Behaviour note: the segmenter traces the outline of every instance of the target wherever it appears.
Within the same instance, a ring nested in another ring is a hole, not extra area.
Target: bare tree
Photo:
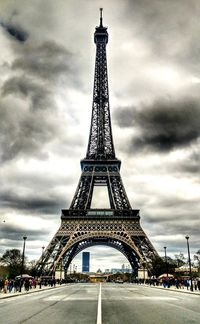
[[[198,250],[194,256],[194,260],[197,261],[199,270],[200,272],[200,250]]]
[[[0,259],[0,264],[6,266],[8,270],[9,276],[9,277],[13,277],[19,274],[20,274],[21,267],[22,261],[22,255],[19,249],[12,249],[10,250],[6,250],[5,252]]]
[[[186,262],[186,258],[185,258],[183,253],[179,252],[181,253],[175,255],[175,259],[177,267],[179,267],[185,264]]]

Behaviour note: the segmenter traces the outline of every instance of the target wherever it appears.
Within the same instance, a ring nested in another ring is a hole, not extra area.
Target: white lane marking
[[[179,298],[167,297],[163,297],[157,296],[159,297],[141,296],[114,296],[113,295],[112,300],[140,300],[138,301],[143,300],[149,300],[153,302],[154,300],[157,301],[157,300],[162,301],[160,300],[165,301],[169,300],[175,301],[179,300]]]
[[[96,324],[102,324],[102,309],[101,305],[102,307],[101,302],[101,284],[100,282],[99,292],[98,301],[97,316],[97,320]]]
[[[85,300],[90,301],[88,300],[94,301],[94,297],[92,296],[93,297],[78,296],[79,297],[75,296],[68,296],[70,297],[66,297],[66,298],[62,300],[65,301],[71,301],[75,300],[76,301],[83,301],[81,300],[87,301]]]
[[[43,301],[59,301],[65,297],[66,295],[67,294],[63,295],[55,295],[44,298],[43,297]]]

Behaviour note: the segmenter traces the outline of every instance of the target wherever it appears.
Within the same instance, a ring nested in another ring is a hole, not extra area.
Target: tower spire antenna
[[[103,8],[100,8],[100,27],[103,27],[103,15],[102,17]]]

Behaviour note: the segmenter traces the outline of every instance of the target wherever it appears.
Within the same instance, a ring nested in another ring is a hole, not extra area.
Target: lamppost
[[[143,269],[143,282],[145,285],[145,280],[146,280],[145,276],[146,268],[146,263],[144,262],[142,263]]]
[[[62,279],[63,263],[63,257],[60,262],[60,284]]]
[[[191,266],[190,252],[189,243],[189,236],[188,235],[185,237],[187,241],[188,259],[189,267],[190,281],[191,281],[190,290],[193,291],[192,275]]]
[[[42,257],[44,252],[45,246],[42,246]]]
[[[25,252],[25,243],[27,238],[25,235],[23,238],[24,244],[23,242],[23,247],[22,258],[21,271],[20,286],[19,290],[21,293],[22,283],[22,276],[24,268],[24,264]]]
[[[166,251],[167,247],[165,245],[164,249],[165,255],[165,264],[166,268],[167,280],[168,278],[168,266],[167,259],[167,255]]]
[[[42,250],[41,261],[41,271],[40,276],[42,276],[43,272],[43,262],[44,252],[45,246],[42,246]]]

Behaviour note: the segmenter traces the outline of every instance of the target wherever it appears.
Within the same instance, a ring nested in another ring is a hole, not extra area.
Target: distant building
[[[127,267],[126,268],[124,267],[122,268],[112,268],[110,272],[110,273],[114,274],[119,273],[132,273],[132,269],[131,269]]]
[[[101,273],[97,273],[93,275],[91,275],[89,276],[90,282],[94,282],[92,283],[99,282],[106,282],[107,280],[107,278],[108,276]]]
[[[101,272],[103,271],[99,268],[96,273],[99,274],[103,273]]]
[[[112,274],[121,273],[122,273],[122,269],[116,268],[112,268],[111,271]]]
[[[105,269],[104,273],[107,274],[111,273],[110,272],[110,269]]]
[[[82,272],[89,272],[90,268],[90,252],[83,252],[82,255]]]

